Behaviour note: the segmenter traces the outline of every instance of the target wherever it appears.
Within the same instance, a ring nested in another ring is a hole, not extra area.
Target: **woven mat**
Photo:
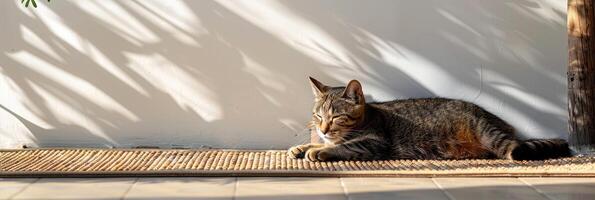
[[[284,151],[204,150],[170,150],[148,149],[31,149],[29,150],[0,150],[0,177],[75,177],[154,176],[326,176],[334,177],[355,176],[396,176],[419,177],[454,176],[595,176],[595,156],[587,156],[541,161],[476,160],[403,160],[369,161],[309,162],[302,159],[288,159]]]

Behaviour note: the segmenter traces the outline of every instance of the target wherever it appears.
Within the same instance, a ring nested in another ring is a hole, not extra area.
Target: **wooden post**
[[[571,148],[577,152],[582,154],[595,152],[595,50],[595,27],[594,0],[568,0],[568,19],[567,17],[569,58],[568,71],[568,100],[569,122],[569,141]]]

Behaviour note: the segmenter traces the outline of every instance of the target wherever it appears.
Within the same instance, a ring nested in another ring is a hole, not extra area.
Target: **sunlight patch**
[[[138,117],[116,101],[100,89],[87,81],[72,74],[28,52],[21,51],[13,54],[8,54],[8,57],[20,63],[24,66],[39,74],[72,91],[91,102],[107,110],[114,111],[132,121],[139,121]]]
[[[92,119],[87,116],[66,103],[61,99],[50,92],[44,89],[40,86],[32,82],[29,83],[35,92],[42,98],[46,105],[45,106],[57,120],[61,123],[75,126],[79,126],[87,130],[93,134],[113,144],[117,144],[114,140],[107,135],[98,124],[94,123]]]
[[[55,59],[61,62],[64,62],[64,59],[61,57],[42,39],[37,34],[27,27],[21,24],[20,27],[22,39],[37,49],[45,53]]]
[[[216,94],[210,90],[208,86],[194,79],[192,75],[188,72],[161,55],[157,54],[153,54],[149,55],[132,53],[125,53],[125,55],[130,61],[128,66],[156,88],[171,96],[177,103],[182,108],[190,109],[196,113],[206,121],[209,122],[221,119],[223,118],[223,112],[218,101]]]
[[[123,8],[118,3],[111,1],[101,1],[101,3],[94,1],[76,1],[76,5],[89,14],[95,16],[99,20],[109,25],[108,28],[116,29],[112,31],[121,35],[126,35],[126,38],[133,38],[138,41],[146,43],[156,43],[162,40],[157,35],[136,18]]]
[[[352,57],[343,45],[315,24],[305,19],[279,3],[272,1],[261,1],[257,3],[250,1],[216,1],[231,11],[264,30],[275,36],[281,41],[310,57],[326,65],[354,67],[355,63],[350,59]]]
[[[55,128],[40,117],[41,113],[41,109],[33,103],[33,101],[27,97],[26,93],[22,90],[20,86],[8,77],[2,74],[1,67],[0,68],[0,95],[0,104],[6,108],[39,127],[46,129]],[[11,123],[0,123],[8,125]]]

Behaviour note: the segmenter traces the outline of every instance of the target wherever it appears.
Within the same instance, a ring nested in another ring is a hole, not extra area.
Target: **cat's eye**
[[[339,125],[343,125],[347,123],[348,119],[348,117],[344,116],[337,116],[333,118],[333,122],[339,124]]]
[[[339,114],[341,115],[336,115],[332,117],[333,121],[335,119],[341,119],[343,120],[352,119],[349,115],[343,114]]]
[[[319,119],[323,119],[322,118],[319,114],[315,113],[314,112],[315,117]]]

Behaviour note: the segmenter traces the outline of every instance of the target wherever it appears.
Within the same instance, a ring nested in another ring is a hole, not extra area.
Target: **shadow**
[[[341,85],[356,78],[363,82],[366,94],[379,101],[400,98],[443,96],[475,102],[514,125],[524,137],[566,137],[566,84],[564,76],[566,61],[565,14],[560,5],[529,0],[516,1],[472,1],[427,3],[408,1],[384,1],[371,4],[357,1],[341,2],[287,1],[256,4],[220,1],[199,1],[145,2],[141,1],[53,2],[35,9],[24,9],[15,1],[2,2],[2,26],[4,30],[0,39],[0,92],[1,147],[38,146],[42,147],[65,146],[127,147],[142,146],[197,148],[211,147],[224,148],[281,149],[310,140],[305,124],[309,119],[312,97],[306,77],[313,76],[330,85]]]
[[[369,66],[369,70],[359,72],[364,80],[372,79],[379,93],[389,91],[388,96],[381,99],[439,96],[467,100],[480,105],[511,123],[526,137],[566,137],[566,82],[565,78],[566,52],[566,39],[565,17],[560,17],[559,13],[545,16],[534,9],[550,12],[559,11],[552,6],[536,1],[469,1],[433,3],[400,1],[389,3],[375,4],[353,1],[340,3],[334,2],[322,3],[316,7],[307,2],[299,2],[288,2],[286,6],[342,41],[346,49],[353,49],[352,53]]]

